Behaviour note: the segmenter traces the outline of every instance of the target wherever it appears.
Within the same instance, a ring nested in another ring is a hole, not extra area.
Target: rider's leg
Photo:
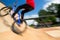
[[[17,23],[20,24],[22,18],[23,21],[24,17],[24,13],[28,12],[34,9],[28,5],[22,5],[24,6],[19,6],[15,11],[12,16],[14,17],[17,12],[21,9],[26,9],[22,11],[21,14],[21,19],[19,19],[18,18]],[[18,13],[18,15],[19,15],[19,14]]]
[[[28,6],[29,7],[25,8],[27,10],[23,10],[21,13],[21,18],[23,21],[24,17],[24,13],[26,13],[33,10],[34,9]]]
[[[13,19],[15,15],[16,14],[20,11],[18,10],[25,8],[27,4],[23,4],[25,5],[18,6],[15,11],[12,15]]]
[[[29,7],[28,9],[24,8],[27,10],[23,10],[21,13],[21,17],[22,18],[18,18],[17,23],[19,25],[23,22],[24,18],[24,13],[28,12],[32,10],[33,9]],[[20,17],[20,13],[18,13],[19,17]]]
[[[22,22],[20,18],[20,15],[21,11],[20,13],[19,11],[18,16],[16,20],[16,22],[19,26],[21,22]]]
[[[28,4],[24,4],[19,6],[18,6],[12,16],[14,19],[15,14],[17,14],[18,13],[20,9],[35,9],[33,8],[29,5]]]

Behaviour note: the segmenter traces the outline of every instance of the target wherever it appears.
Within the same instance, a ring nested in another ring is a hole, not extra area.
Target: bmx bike
[[[11,30],[15,33],[18,34],[22,33],[26,30],[27,26],[27,24],[25,20],[22,20],[23,23],[22,24],[21,23],[19,27],[16,22],[15,20],[11,26]],[[12,8],[8,7],[4,7],[0,9],[0,17],[4,17],[8,15],[9,15],[12,10]],[[3,14],[3,12],[4,12],[4,13]],[[10,16],[11,16],[11,15],[10,14]],[[21,15],[20,14],[20,16],[21,16]],[[13,18],[13,20],[14,20],[14,19]],[[24,25],[24,26],[23,27],[23,25]],[[22,26],[22,27],[21,28],[21,26]]]

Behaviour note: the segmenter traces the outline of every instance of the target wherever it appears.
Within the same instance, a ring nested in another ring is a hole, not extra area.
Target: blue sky
[[[25,18],[33,18],[38,17],[38,13],[40,9],[45,9],[46,11],[46,8],[50,5],[52,4],[50,3],[55,3],[60,4],[60,0],[35,0],[35,9],[34,10],[29,12],[25,14]],[[0,0],[2,2],[6,5],[8,6],[9,5],[13,6],[13,3],[12,2],[16,1],[14,0]],[[29,25],[30,24],[34,22],[33,20],[29,20],[27,21]],[[21,4],[23,1],[23,0],[22,1],[21,3],[21,0],[19,0],[17,4],[17,6]]]
[[[25,14],[25,16],[28,15],[36,15],[34,14],[38,15],[38,11],[41,9],[42,9],[43,6],[46,2],[43,0],[35,0],[35,9],[34,10],[29,12]],[[15,0],[0,0],[2,2],[7,6],[13,6],[13,4]],[[23,4],[22,3],[23,0],[22,1],[18,0],[17,5]]]

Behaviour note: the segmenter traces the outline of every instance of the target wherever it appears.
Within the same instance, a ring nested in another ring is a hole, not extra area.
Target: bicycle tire
[[[0,17],[4,17],[4,16],[8,15],[11,10],[11,8],[7,7],[4,7],[0,9],[0,13]],[[5,9],[6,8],[8,8],[6,10],[10,9],[7,13],[3,14],[2,15],[1,11]]]
[[[22,29],[22,31],[15,26],[15,24],[16,22],[13,23],[11,28],[14,33],[19,34],[20,34],[26,31],[27,27],[27,24],[25,20],[22,21],[25,23],[25,27],[23,31]]]

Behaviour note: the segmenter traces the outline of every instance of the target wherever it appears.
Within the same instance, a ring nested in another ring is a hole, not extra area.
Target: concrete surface
[[[60,34],[60,27],[56,27],[46,28],[36,29],[32,28],[27,25],[27,27],[26,31],[21,34],[19,34],[19,35],[13,32],[10,27],[12,25],[13,21],[11,17],[9,15],[5,17],[0,17],[0,40],[60,40],[60,36],[59,36]],[[59,37],[55,37],[57,36],[54,37],[49,34],[51,34],[56,35],[57,34]],[[1,8],[3,4],[0,3],[0,8]],[[23,25],[22,28],[24,25],[23,23]],[[9,24],[10,26],[8,26]],[[8,21],[5,21],[6,20]],[[6,23],[5,24],[5,22],[6,22]],[[49,33],[49,31],[50,31],[50,32]],[[54,32],[51,32],[52,31]],[[56,34],[55,34],[55,33],[56,33]],[[59,34],[59,35],[58,35],[58,34]]]

